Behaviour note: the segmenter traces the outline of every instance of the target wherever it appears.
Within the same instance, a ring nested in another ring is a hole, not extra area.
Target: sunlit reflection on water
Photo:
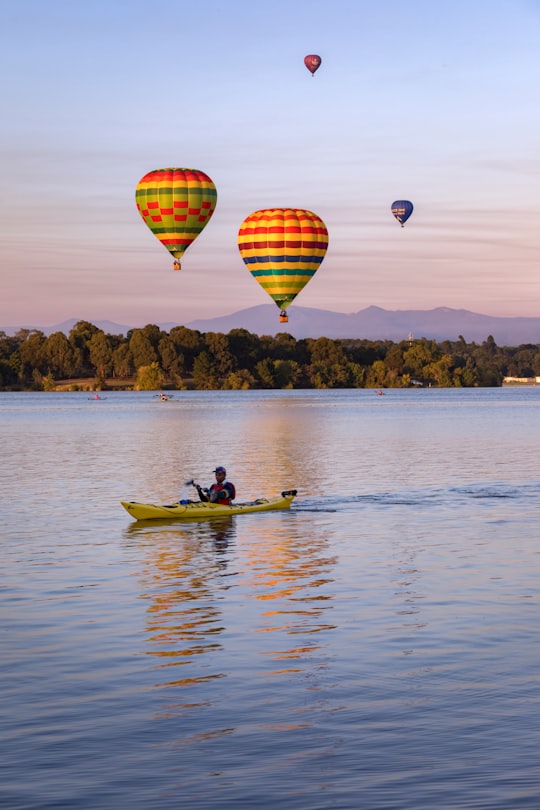
[[[262,604],[255,632],[271,634],[277,640],[269,642],[280,646],[269,649],[254,647],[260,654],[276,662],[294,661],[296,665],[285,668],[277,667],[265,673],[276,676],[302,671],[313,665],[313,655],[323,647],[318,641],[305,641],[301,644],[289,637],[316,634],[336,628],[328,618],[332,608],[333,590],[331,572],[337,558],[328,556],[328,550],[324,541],[307,542],[291,535],[281,538],[263,530],[257,535],[257,543],[249,546],[247,556],[250,569],[248,598]]]
[[[141,598],[147,602],[147,654],[156,658],[159,670],[182,666],[193,666],[194,658],[218,652],[222,647],[220,636],[224,632],[223,617],[220,607],[220,591],[227,589],[228,583],[222,579],[227,569],[227,551],[235,538],[234,520],[230,516],[210,521],[201,521],[186,528],[162,521],[149,521],[133,524],[129,529],[130,536],[145,539],[146,562],[140,574]],[[170,687],[190,686],[223,677],[223,672],[204,672],[183,677],[167,675],[167,680],[155,685]],[[203,666],[208,666],[207,657]]]

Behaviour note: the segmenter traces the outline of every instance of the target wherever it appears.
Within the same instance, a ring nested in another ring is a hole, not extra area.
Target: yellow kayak
[[[132,517],[137,520],[173,519],[184,520],[195,518],[210,518],[231,515],[289,509],[294,498],[297,494],[297,490],[282,491],[280,498],[268,499],[261,498],[251,502],[226,505],[208,502],[198,502],[176,503],[168,505],[145,504],[132,501],[126,502],[121,500],[121,504]]]

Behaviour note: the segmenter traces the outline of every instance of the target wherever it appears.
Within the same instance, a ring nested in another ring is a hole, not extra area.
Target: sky
[[[322,265],[288,311],[292,319],[295,305],[351,313],[373,305],[391,310],[448,307],[491,315],[540,317],[540,0],[409,0],[274,0],[266,3],[243,0],[91,0],[3,0],[0,36],[1,162],[0,325],[50,326],[71,318],[139,326],[221,316],[271,301],[245,267],[236,245],[239,226],[252,211],[273,207],[305,207],[321,216],[329,230],[329,247]],[[207,173],[217,186],[218,200],[213,219],[185,253],[180,273],[172,271],[172,258],[145,225],[135,207],[134,192],[139,179],[150,170],[168,167],[196,168]],[[416,209],[403,229],[389,211],[395,199],[411,199]],[[323,63],[313,78],[302,62],[306,54],[319,53]]]

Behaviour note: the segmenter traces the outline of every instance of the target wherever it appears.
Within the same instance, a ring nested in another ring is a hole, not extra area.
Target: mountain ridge
[[[262,304],[226,315],[208,319],[196,319],[186,323],[159,322],[155,325],[168,332],[178,324],[202,332],[220,332],[226,334],[233,329],[244,329],[258,335],[274,335],[281,332],[290,333],[295,339],[310,338],[388,340],[399,342],[410,337],[432,339],[438,342],[463,338],[467,343],[482,342],[491,335],[498,345],[540,344],[540,317],[523,317],[489,316],[463,309],[455,309],[443,306],[428,310],[387,310],[373,305],[350,314],[296,306],[290,312],[290,321],[285,324],[280,323],[276,307],[272,304]],[[32,326],[0,327],[5,334],[13,335],[20,329],[37,329],[47,335],[60,331],[67,334],[80,319],[73,318],[49,327]],[[117,324],[108,320],[90,321],[108,334],[126,334],[129,330],[142,327]]]

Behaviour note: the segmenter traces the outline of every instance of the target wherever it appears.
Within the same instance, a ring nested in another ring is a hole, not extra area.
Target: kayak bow
[[[294,498],[297,494],[297,490],[282,491],[280,497],[272,499],[261,498],[251,502],[226,505],[208,502],[198,502],[176,503],[168,505],[145,504],[132,501],[126,502],[121,500],[121,504],[132,517],[137,520],[171,519],[180,520],[188,520],[194,518],[210,518],[231,515],[289,509]]]

